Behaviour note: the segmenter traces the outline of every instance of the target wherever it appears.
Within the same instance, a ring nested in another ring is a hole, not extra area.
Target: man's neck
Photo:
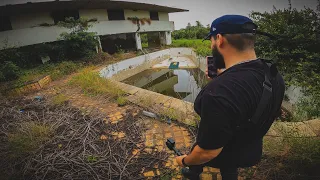
[[[247,51],[241,52],[237,52],[229,53],[224,57],[226,68],[227,69],[233,66],[242,62],[250,60],[254,60],[258,58],[257,57],[256,54],[254,50],[249,50]]]

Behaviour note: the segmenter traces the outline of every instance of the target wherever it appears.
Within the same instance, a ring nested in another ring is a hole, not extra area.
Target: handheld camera
[[[175,148],[175,140],[173,138],[169,138],[168,140],[167,138],[166,144],[169,149],[173,151],[174,151],[174,153],[178,156],[184,155],[179,151],[179,150]]]

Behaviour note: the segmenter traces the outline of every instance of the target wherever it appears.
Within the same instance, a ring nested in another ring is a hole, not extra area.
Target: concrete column
[[[171,36],[171,32],[169,31],[165,32],[160,32],[160,39],[161,45],[170,45],[172,42]]]
[[[98,46],[96,48],[97,53],[102,52],[102,48],[100,36],[97,36],[98,44]]]
[[[166,45],[166,32],[160,32],[160,44],[162,45]]]
[[[172,43],[171,33],[172,32],[168,31],[166,33],[166,45],[171,45]]]
[[[136,46],[137,50],[141,50],[142,49],[141,38],[139,33],[135,33]]]

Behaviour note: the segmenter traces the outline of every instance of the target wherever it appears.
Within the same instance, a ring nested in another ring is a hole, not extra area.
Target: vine
[[[146,22],[149,26],[151,23],[151,19],[149,18],[143,18],[133,17],[129,17],[126,19],[132,21],[132,23],[137,25],[138,29],[137,28],[137,33],[140,29],[140,25],[145,25]]]

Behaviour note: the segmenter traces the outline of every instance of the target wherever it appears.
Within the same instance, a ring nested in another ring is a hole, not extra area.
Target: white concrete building
[[[171,33],[174,29],[174,22],[169,21],[168,13],[179,12],[183,12],[188,10],[150,4],[123,1],[103,0],[0,0],[0,50],[5,48],[26,46],[57,41],[62,32],[66,32],[69,30],[62,27],[57,26],[58,22],[63,20],[68,17],[91,19],[97,20],[93,24],[89,31],[96,32],[100,39],[102,49],[107,52],[112,52],[114,48],[123,42],[124,48],[142,49],[140,35],[142,33],[147,33],[151,37],[159,37],[157,41],[162,44],[168,45],[171,44]],[[141,24],[140,28],[127,18],[131,17],[143,18],[152,23]],[[152,43],[151,39],[149,42]]]

